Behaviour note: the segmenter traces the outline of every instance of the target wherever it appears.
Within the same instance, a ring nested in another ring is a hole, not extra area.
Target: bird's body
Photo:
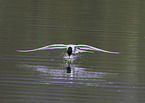
[[[69,56],[69,58],[71,54],[76,54],[77,53],[84,52],[99,51],[108,53],[119,54],[119,52],[114,52],[108,51],[94,47],[87,45],[77,45],[71,44],[67,45],[61,44],[53,44],[51,45],[45,46],[40,48],[29,50],[16,50],[19,52],[30,52],[40,50],[55,49],[67,49],[67,53]]]
[[[69,58],[72,53],[72,47],[68,47],[67,52],[69,56]]]

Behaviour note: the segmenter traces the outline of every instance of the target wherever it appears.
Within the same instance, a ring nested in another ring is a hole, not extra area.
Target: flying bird
[[[54,49],[67,49],[67,53],[70,58],[71,54],[75,54],[81,52],[89,52],[93,53],[90,51],[99,51],[108,53],[119,54],[119,52],[113,52],[101,49],[91,46],[87,45],[80,45],[82,44],[78,45],[75,45],[71,44],[67,45],[61,44],[54,44],[50,45],[42,47],[36,49],[28,50],[17,50],[15,51],[22,52],[29,52],[41,50]]]

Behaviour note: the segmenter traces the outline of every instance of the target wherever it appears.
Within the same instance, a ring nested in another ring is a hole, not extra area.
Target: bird
[[[64,44],[54,44],[50,45],[42,47],[36,49],[28,50],[17,50],[15,51],[22,52],[31,52],[40,50],[55,49],[68,49],[66,50],[69,57],[73,54],[74,54],[82,52],[89,52],[93,53],[90,51],[99,51],[108,53],[119,54],[119,52],[114,52],[101,49],[88,45],[78,44],[77,45],[71,44],[66,45]]]
[[[72,53],[72,47],[68,47],[67,52],[69,56],[69,58]]]

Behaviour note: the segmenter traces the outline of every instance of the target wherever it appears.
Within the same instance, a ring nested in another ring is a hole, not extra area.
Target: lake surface
[[[145,16],[144,9],[145,11],[144,1],[128,0],[109,1],[105,0],[98,1],[94,0],[89,1],[75,0],[71,1],[65,0],[11,0],[1,0],[0,3],[0,73],[0,103],[33,103],[31,102],[40,103],[80,103],[145,103],[145,46],[144,48],[145,41]],[[66,58],[66,49],[54,50],[48,50],[25,53],[15,52],[18,50],[32,49],[56,43],[67,44],[86,44],[95,47],[111,51],[121,52],[118,54],[110,54],[97,51],[93,53],[81,53],[74,55],[74,58],[69,61]]]

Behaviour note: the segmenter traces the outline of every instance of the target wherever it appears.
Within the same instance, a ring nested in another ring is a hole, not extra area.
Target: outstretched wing
[[[67,48],[67,46],[63,44],[52,44],[54,45],[50,45],[42,47],[36,49],[28,50],[17,50],[15,51],[22,52],[30,52],[40,50],[54,49],[62,49]]]
[[[92,50],[104,52],[108,53],[119,54],[119,52],[116,52],[108,51],[94,47],[87,45],[77,45],[76,47],[80,49],[87,50]]]

